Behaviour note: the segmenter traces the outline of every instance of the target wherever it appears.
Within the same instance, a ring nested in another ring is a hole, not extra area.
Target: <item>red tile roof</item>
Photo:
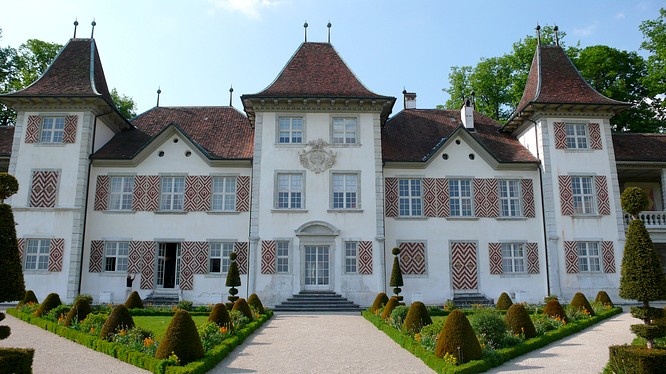
[[[454,110],[420,109],[411,109],[402,111],[388,121],[382,130],[382,154],[384,161],[425,162],[459,127],[463,126],[460,116],[460,111]],[[517,139],[506,133],[499,133],[500,124],[478,112],[474,112],[475,124],[475,130],[469,133],[494,157],[501,163],[534,163],[539,162]]]
[[[613,133],[612,137],[616,162],[617,161],[658,162],[666,162],[666,134],[650,134],[628,133]]]
[[[15,127],[11,126],[9,127],[0,127],[0,157],[7,157],[11,156],[14,132]]]
[[[123,131],[113,138],[92,156],[96,159],[131,159],[167,127],[172,123],[176,125],[197,145],[212,159],[251,159],[253,155],[254,132],[247,118],[233,107],[156,107],[134,118],[131,123],[137,128]]]

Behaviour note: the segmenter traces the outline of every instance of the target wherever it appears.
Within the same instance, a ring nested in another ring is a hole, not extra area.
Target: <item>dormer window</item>
[[[589,147],[588,137],[587,130],[587,126],[583,124],[572,124],[569,123],[565,124],[566,138],[567,149],[588,149]]]
[[[40,143],[63,143],[65,122],[65,117],[42,117],[42,122],[40,138]]]

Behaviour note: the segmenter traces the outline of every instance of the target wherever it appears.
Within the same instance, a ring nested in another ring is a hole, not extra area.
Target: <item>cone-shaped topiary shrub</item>
[[[588,312],[590,316],[594,316],[595,314],[593,309],[588,300],[583,293],[577,292],[572,299],[570,303],[570,307],[582,311],[584,310]]]
[[[234,251],[229,256],[231,262],[230,263],[226,279],[225,286],[230,287],[228,300],[233,303],[238,299],[238,290],[234,287],[237,287],[241,285],[240,275],[237,263],[236,261],[237,255]]]
[[[233,308],[233,304],[235,304],[231,302],[227,302],[225,303],[224,303],[227,310],[227,311],[231,311]]]
[[[370,308],[370,312],[375,313],[383,306],[386,305],[389,299],[385,292],[381,292],[379,293],[378,293]]]
[[[255,309],[256,312],[260,314],[264,314],[265,313],[265,309],[261,301],[257,295],[253,293],[249,297],[247,301],[248,304]]]
[[[209,315],[208,321],[216,323],[220,327],[226,327],[230,329],[232,328],[231,319],[229,313],[227,309],[223,303],[219,303],[214,306]]]
[[[528,312],[522,304],[513,304],[508,310],[505,318],[508,325],[513,334],[523,334],[527,339],[536,337],[536,330],[534,325],[530,317]]]
[[[144,306],[141,298],[137,291],[133,291],[129,296],[126,301],[124,305],[129,309],[136,309],[134,308],[142,309],[145,307]]]
[[[506,292],[503,292],[499,297],[496,304],[496,309],[499,310],[508,310],[513,304],[512,300]]]
[[[382,320],[387,320],[396,306],[400,305],[399,301],[398,300],[395,296],[392,296],[387,302],[381,315]]]
[[[544,308],[543,312],[548,316],[553,319],[558,318],[566,323],[569,321],[564,309],[557,299],[552,299],[547,302]]]
[[[23,299],[19,302],[18,306],[27,305],[25,304],[31,303],[38,304],[38,300],[36,296],[32,290],[27,290]]]
[[[111,313],[102,327],[101,332],[101,338],[109,340],[118,330],[122,329],[129,330],[135,326],[133,319],[126,306],[122,304],[115,306]]]
[[[608,294],[604,291],[602,290],[601,292],[600,290],[596,296],[595,301],[597,303],[601,303],[602,305],[606,305],[611,307],[615,306],[614,305]]]
[[[239,298],[234,304],[232,310],[235,311],[239,311],[251,321],[253,321],[254,317],[253,316],[250,308],[247,302],[244,298]]]
[[[22,268],[22,261],[19,254],[14,217],[11,207],[5,203],[0,203],[0,260],[0,298],[0,302],[15,301],[20,301],[25,295],[25,286]],[[0,175],[9,176],[5,173],[0,173]],[[0,182],[0,190],[3,186]]]
[[[463,312],[459,310],[454,310],[449,315],[445,321],[435,347],[435,355],[440,358],[444,357],[447,353],[455,357],[458,363],[464,363],[473,360],[482,359],[482,351],[478,340],[467,318]]]
[[[196,326],[189,313],[184,310],[178,310],[174,315],[155,353],[155,357],[159,359],[166,359],[174,353],[178,358],[183,366],[200,358],[204,357],[204,350]]]
[[[396,247],[392,249],[392,254],[394,255],[394,259],[392,269],[389,286],[394,287],[393,291],[399,302],[403,301],[403,297],[398,294],[402,291],[400,287],[404,286],[402,274],[399,264],[399,260],[400,248]]]
[[[426,306],[421,302],[417,301],[412,303],[406,316],[402,326],[402,332],[410,334],[414,334],[419,333],[424,326],[432,324],[432,320],[429,315]]]
[[[88,298],[82,297],[83,298],[78,298],[72,307],[67,314],[64,321],[64,326],[70,326],[73,321],[81,322],[93,311]]]
[[[35,316],[40,317],[47,314],[50,310],[62,304],[58,294],[56,293],[49,293],[43,301],[38,308],[34,313]]]

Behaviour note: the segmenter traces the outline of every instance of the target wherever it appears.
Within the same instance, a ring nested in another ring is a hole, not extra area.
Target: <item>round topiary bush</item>
[[[145,307],[144,306],[141,298],[137,291],[133,291],[129,296],[126,301],[124,305],[129,309],[136,309],[134,308],[142,309]]]
[[[381,292],[379,293],[378,293],[370,308],[370,312],[375,313],[383,306],[386,305],[389,299],[385,292]]]
[[[526,339],[536,337],[536,330],[534,325],[530,317],[528,312],[522,304],[513,304],[508,310],[506,316],[506,321],[509,328],[513,334],[524,334]]]
[[[174,353],[178,358],[183,366],[200,358],[204,357],[204,351],[202,343],[195,324],[188,311],[183,310],[178,310],[174,315],[155,353],[155,357],[159,359],[166,359]]]
[[[503,292],[499,297],[496,304],[496,309],[499,310],[508,310],[513,304],[512,300],[506,292]]]
[[[47,295],[47,296],[34,313],[35,317],[40,317],[48,313],[52,309],[61,305],[62,304],[58,294],[56,293],[51,293]]]
[[[459,310],[454,310],[449,315],[445,321],[435,347],[435,355],[440,358],[448,354],[456,357],[458,363],[464,363],[473,360],[482,359],[482,351],[478,340],[467,318],[463,312]]]
[[[643,190],[637,187],[628,187],[622,192],[621,197],[621,205],[622,209],[631,215],[635,217],[639,212],[645,209],[649,205],[649,201],[647,196]]]
[[[4,200],[18,192],[19,188],[19,184],[17,180],[14,176],[9,174],[3,171],[0,175],[0,202],[4,203]]]
[[[229,330],[232,327],[231,320],[229,313],[227,309],[223,303],[219,303],[214,306],[209,315],[208,321],[216,323],[220,327],[227,327]]]
[[[382,320],[387,320],[391,315],[392,311],[399,305],[399,300],[394,296],[392,296],[387,302],[381,315]]]
[[[264,314],[265,313],[265,309],[261,301],[258,296],[254,293],[249,296],[249,297],[247,301],[248,304],[255,309],[256,312],[260,314]]]
[[[547,302],[544,308],[543,313],[550,317],[554,319],[558,318],[566,323],[569,321],[564,309],[557,299],[552,299]]]
[[[102,327],[100,336],[104,339],[110,340],[113,334],[115,334],[118,330],[122,329],[129,330],[135,326],[133,319],[129,311],[125,305],[122,304],[115,306],[111,313]]]
[[[31,303],[38,304],[38,300],[36,296],[32,290],[26,290],[24,298],[18,303],[18,307],[19,306],[25,305]]]
[[[600,303],[603,305],[613,307],[614,305],[608,294],[604,291],[602,290],[601,292],[600,290],[596,296],[595,301],[596,303]]]
[[[583,293],[577,292],[574,296],[570,303],[570,307],[581,311],[585,310],[590,316],[594,316],[595,314],[593,309],[589,302]]]
[[[414,334],[419,333],[422,328],[427,325],[432,324],[432,320],[429,315],[426,306],[422,302],[418,301],[412,303],[406,316],[402,326],[402,332],[410,334]]]
[[[239,311],[252,322],[254,319],[250,308],[247,302],[244,298],[239,298],[239,299],[235,301],[233,306],[232,311]]]
[[[73,321],[79,322],[84,320],[92,311],[92,307],[91,306],[88,298],[82,297],[77,299],[74,304],[67,314],[64,321],[64,326],[70,326]]]

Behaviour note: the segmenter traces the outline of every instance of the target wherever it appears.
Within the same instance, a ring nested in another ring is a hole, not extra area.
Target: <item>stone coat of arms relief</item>
[[[319,139],[308,142],[305,148],[301,151],[299,153],[300,162],[303,167],[318,174],[332,167],[335,163],[336,153],[325,149],[329,144],[320,138]]]

